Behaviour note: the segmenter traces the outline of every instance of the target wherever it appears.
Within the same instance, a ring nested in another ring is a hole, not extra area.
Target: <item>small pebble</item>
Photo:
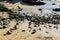
[[[22,30],[22,32],[25,32],[25,30]]]
[[[19,25],[19,23],[16,23],[16,25]]]
[[[9,35],[12,33],[8,31],[6,32],[8,33],[4,34],[4,36]]]
[[[38,29],[41,30],[41,28]]]
[[[53,27],[49,25],[47,25],[50,27]]]
[[[46,33],[48,34],[47,30]]]
[[[52,27],[58,29],[58,26],[57,26]]]
[[[35,34],[36,32],[36,30],[34,28],[32,33],[31,31],[31,34]]]

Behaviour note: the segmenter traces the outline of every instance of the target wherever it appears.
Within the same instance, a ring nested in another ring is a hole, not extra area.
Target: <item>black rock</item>
[[[25,32],[25,30],[22,30],[22,32]]]
[[[52,3],[52,5],[57,5],[54,3]]]
[[[2,28],[4,29],[8,27],[4,26]]]
[[[31,33],[31,34],[35,34],[36,32],[36,30],[34,28],[32,32]]]
[[[60,8],[56,8],[51,10],[59,12],[60,10]]]
[[[37,2],[37,0],[22,0],[22,1],[31,5],[44,5],[46,3],[42,2]]]
[[[38,29],[41,30],[41,28]]]
[[[12,33],[8,31],[6,32],[8,33],[4,34],[4,36],[9,35]]]
[[[49,32],[46,31],[47,35]]]
[[[57,26],[52,27],[58,29],[58,26]]]
[[[13,30],[17,30],[17,26],[16,25],[11,29]]]
[[[29,27],[31,24],[31,22],[29,22]]]
[[[43,9],[38,9],[40,11]]]
[[[49,25],[47,25],[50,27],[53,27]]]
[[[16,25],[19,25],[19,23],[16,23]]]

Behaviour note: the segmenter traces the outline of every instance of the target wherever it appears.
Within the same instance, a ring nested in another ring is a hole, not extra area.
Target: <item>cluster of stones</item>
[[[34,25],[34,27],[39,27],[40,25],[49,24],[54,24],[54,25],[60,24],[60,15],[56,14],[56,13],[53,15],[48,16],[48,14],[46,14],[48,17],[43,16],[45,15],[41,16],[39,15],[38,17],[38,14],[36,14],[30,13],[34,15],[30,15],[30,16],[25,13],[21,13],[17,11],[18,12],[14,12],[10,10],[8,12],[9,15],[8,18],[1,18],[0,16],[0,22],[2,26],[1,28],[0,26],[0,29],[4,29],[8,27],[5,26],[7,25],[11,22],[10,21],[14,20],[13,19],[17,22],[15,26],[14,24],[14,27],[10,29],[10,30],[6,32],[7,33],[3,35],[10,35],[11,34],[13,30],[17,30],[17,25],[19,25],[19,21],[25,22],[23,21],[25,20],[29,21],[28,29],[30,29],[29,32],[31,31],[33,26],[31,28],[32,22]],[[33,30],[31,33],[31,34],[35,34],[37,31],[38,30],[34,29]],[[18,8],[17,10],[22,11],[23,9]],[[53,25],[49,25],[49,28],[53,27],[52,26]],[[58,29],[58,27],[56,26],[54,26],[54,28]],[[22,32],[23,32],[27,31],[23,29]],[[40,27],[39,30],[42,30]],[[45,25],[44,27],[46,27]],[[47,31],[46,33],[48,33]]]
[[[60,15],[56,14],[52,15],[48,16],[48,15],[49,14],[45,14],[49,17],[46,18],[45,16],[40,17],[42,16],[35,16],[38,14],[34,14],[30,16],[24,13],[23,14],[19,13],[9,13],[9,20],[11,20],[15,19],[17,21],[15,22],[23,21],[23,23],[25,19],[29,21],[28,29],[30,29],[29,32],[32,30],[32,27],[31,26],[33,22],[34,26],[35,27],[39,27],[41,25],[43,25],[47,23],[48,24],[54,24],[55,25],[60,24],[59,20],[60,22]],[[32,34],[36,33],[37,30],[35,29],[33,29],[34,30],[30,33]],[[57,26],[52,27],[57,29],[59,28]],[[53,25],[49,25],[49,28],[51,28],[52,26]],[[23,32],[25,32],[24,28],[22,31]],[[17,29],[16,26],[16,24],[14,28]],[[39,30],[43,30],[40,28],[39,28]],[[46,33],[48,33],[47,31]],[[44,27],[45,27],[45,26],[44,25]]]

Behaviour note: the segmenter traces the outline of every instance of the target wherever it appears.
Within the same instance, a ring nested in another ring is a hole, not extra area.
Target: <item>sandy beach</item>
[[[24,20],[24,22],[23,21],[19,21],[19,25],[17,25],[17,30],[15,30],[11,32],[12,34],[11,35],[7,35],[5,36],[5,34],[7,31],[12,31],[10,29],[13,28],[15,24],[16,25],[17,22],[16,21],[15,19],[12,19],[12,20],[7,20],[11,22],[8,24],[6,29],[0,29],[0,40],[60,40],[60,34],[59,34],[60,32],[57,32],[58,30],[57,31],[56,30],[52,28],[52,31],[44,28],[43,28],[43,25],[41,25],[39,27],[42,26],[42,28],[44,32],[39,32],[38,30],[36,34],[33,35],[31,34],[30,34],[30,32],[28,31],[29,29],[28,29],[29,21],[28,20]],[[28,6],[28,5],[23,5],[19,2],[14,4],[11,4],[11,3],[5,3],[5,2],[0,4],[4,4],[8,9],[17,9],[18,8],[18,6],[23,9],[25,9],[25,10],[37,11],[41,13],[40,11],[38,11],[38,9],[35,6],[31,6],[30,5]],[[0,12],[0,15],[2,18],[8,18],[9,17],[9,14],[7,12]],[[50,34],[46,34],[44,33],[47,30],[50,32]],[[34,26],[34,24],[32,24],[32,27]],[[22,30],[26,32],[22,32]],[[38,29],[38,28],[35,28],[35,29]],[[53,24],[51,24],[53,26]],[[3,14],[4,13],[4,14]],[[30,14],[29,15],[30,15]],[[3,22],[2,22],[3,23]],[[1,23],[0,23],[1,24]],[[47,25],[47,24],[46,24]],[[0,25],[1,26],[1,25]],[[33,28],[34,29],[34,28]],[[24,30],[23,29],[24,29]],[[25,30],[26,30],[26,31]]]

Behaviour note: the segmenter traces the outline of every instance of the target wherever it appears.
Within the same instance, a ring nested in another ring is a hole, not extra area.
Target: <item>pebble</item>
[[[35,34],[36,32],[36,30],[34,28],[32,32],[31,33],[31,34]]]
[[[41,28],[38,29],[41,30]]]
[[[16,23],[16,25],[19,25],[19,23]]]
[[[52,27],[58,29],[58,26],[57,26]]]
[[[47,35],[49,32],[46,31]]]
[[[22,32],[25,32],[25,30],[22,30]]]
[[[8,31],[6,32],[8,33],[4,34],[4,36],[9,35],[12,33]]]
[[[29,27],[31,24],[31,22],[29,22]]]
[[[16,25],[12,28],[10,29],[12,30],[17,30],[17,26]]]

